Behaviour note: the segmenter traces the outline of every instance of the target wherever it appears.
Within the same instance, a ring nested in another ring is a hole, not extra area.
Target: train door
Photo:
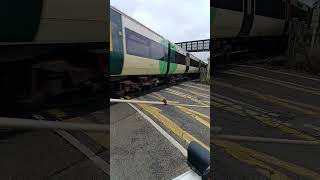
[[[190,57],[189,53],[187,53],[186,60],[186,68],[185,73],[188,73],[190,65]]]
[[[110,11],[111,26],[110,33],[110,75],[120,75],[122,71],[123,65],[124,54],[123,45],[123,38],[122,25],[121,14],[112,9]]]
[[[254,17],[255,11],[254,13],[255,7],[255,0],[243,0],[243,11],[244,15],[242,25],[239,34],[239,36],[247,36],[249,35],[253,25]]]
[[[175,59],[176,48],[173,44],[169,43],[168,54],[168,60],[167,73],[165,74],[174,74],[176,72],[177,66]]]

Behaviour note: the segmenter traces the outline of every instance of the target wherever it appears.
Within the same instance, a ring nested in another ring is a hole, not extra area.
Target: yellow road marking
[[[289,127],[282,123],[277,119],[252,110],[246,109],[240,110],[228,105],[226,105],[216,102],[212,102],[213,106],[220,108],[227,111],[233,112],[242,116],[246,117],[248,116],[260,121],[261,122],[271,127],[276,128],[284,132],[300,138],[312,141],[320,142],[320,140],[317,139],[313,137],[303,133],[295,129]]]
[[[204,91],[210,91],[210,89],[205,89],[195,86],[187,84],[182,84],[180,85],[190,87]],[[209,88],[210,88],[210,87],[209,86]]]
[[[176,106],[178,107],[192,113],[200,116],[207,119],[210,119],[210,116],[204,114],[199,112],[185,107],[180,106]]]
[[[210,128],[210,122],[205,120],[197,115],[196,113],[200,113],[195,111],[194,111],[190,109],[180,106],[177,106],[177,108],[178,108],[182,111],[189,115],[195,119],[199,122],[206,126],[206,127]],[[202,114],[201,112],[200,114]]]
[[[173,88],[181,90],[187,93],[190,93],[201,97],[208,98],[210,97],[210,95],[197,92],[187,89],[185,89],[178,87],[171,87]]]
[[[188,108],[181,106],[175,106],[179,109],[189,115],[195,119],[199,122],[206,126],[206,127],[210,128],[210,121],[209,123],[210,117],[204,114]],[[158,95],[160,96],[156,98],[160,99],[164,98],[166,97],[164,97],[160,95]],[[203,117],[208,119],[208,121],[203,119],[204,118],[200,118]],[[202,117],[199,117],[200,116]]]
[[[172,101],[168,100],[165,98],[162,98],[159,97],[155,95],[151,94],[147,94],[147,95],[152,97],[156,99],[160,99],[158,100],[163,101],[164,99],[166,99],[166,100],[168,104],[169,103],[179,103],[176,101]]]
[[[233,75],[240,76],[253,79],[259,80],[274,84],[278,85],[292,89],[294,89],[302,91],[313,94],[318,95],[320,95],[320,90],[315,88],[307,87],[297,84],[287,82],[274,79],[270,78],[268,78],[252,74],[248,73],[246,73],[234,70],[228,70],[230,71],[225,71],[224,73]]]
[[[49,109],[51,110],[47,110],[46,112],[52,115],[57,118],[64,118],[68,116],[61,110],[59,109]]]
[[[175,123],[171,120],[162,114],[161,115],[161,110],[157,108],[150,105],[142,104],[138,104],[138,105],[150,114],[166,127],[168,129],[171,131],[181,139],[185,141],[189,144],[191,141],[195,141],[196,142],[209,151],[210,151],[210,148],[202,142],[181,128]]]
[[[244,147],[236,143],[228,142],[230,141],[218,140],[213,140],[212,143],[218,146],[223,148],[230,154],[234,157],[249,164],[253,166],[259,166],[255,168],[258,169],[256,170],[266,176],[272,176],[269,178],[277,180],[284,179],[290,179],[290,178],[280,172],[275,170],[271,167],[266,164],[267,163],[275,165],[293,173],[298,175],[312,179],[320,179],[320,174],[311,170],[305,168],[289,162],[284,161],[269,155]]]
[[[204,106],[208,106],[208,105],[204,103],[196,98],[195,98],[192,96],[182,93],[181,92],[169,89],[167,89],[163,92],[165,92],[179,96],[185,98],[189,99],[194,102],[198,103],[200,105]]]
[[[320,79],[309,77],[304,76],[302,75],[290,73],[282,71],[276,70],[272,70],[268,69],[255,66],[245,65],[236,65],[234,66],[245,67],[250,67],[258,69],[261,69],[266,71],[273,72],[277,73],[282,74],[293,76],[301,78],[303,78],[316,81],[320,81]]]
[[[298,111],[302,113],[310,115],[314,115],[319,116],[320,114],[320,108],[310,105],[296,102],[289,100],[284,99],[269,95],[264,94],[251,90],[246,89],[239,87],[234,86],[230,84],[228,84],[218,81],[214,81],[214,83],[212,84],[219,86],[231,89],[233,89],[239,92],[244,94],[253,96],[259,99],[266,101],[291,109]],[[300,107],[297,106],[297,105],[302,106]],[[301,108],[301,107],[303,107],[305,108]]]
[[[199,83],[189,82],[191,81],[184,83],[185,84],[197,86],[199,86],[203,88],[210,88],[210,85],[208,85]]]
[[[167,99],[165,97],[155,92],[151,93],[158,97],[162,99]]]

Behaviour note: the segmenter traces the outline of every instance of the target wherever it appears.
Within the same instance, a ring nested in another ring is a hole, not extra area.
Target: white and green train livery
[[[110,13],[111,24],[110,37],[110,75],[114,77],[117,76],[131,76],[154,75],[159,75],[166,76],[182,74],[190,74],[199,73],[199,68],[201,64],[200,60],[186,51],[172,43],[163,37],[136,21],[115,8],[111,6]]]

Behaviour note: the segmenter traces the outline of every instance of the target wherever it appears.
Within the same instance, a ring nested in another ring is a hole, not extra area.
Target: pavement
[[[190,141],[196,141],[209,151],[210,131],[210,120],[209,95],[210,89],[208,85],[199,84],[194,82],[185,82],[180,84],[134,98],[135,100],[154,101],[160,101],[165,98],[168,102],[172,101],[187,105],[196,105],[199,107],[160,105],[132,104],[124,103],[115,103],[110,106],[110,124],[111,158],[110,162],[111,168],[111,179],[172,179],[190,170],[186,162],[186,150]]]
[[[284,69],[273,69],[258,65],[246,66],[248,65],[240,65],[221,71],[213,76],[211,88],[211,112],[212,116],[211,123],[212,126],[217,126],[222,128],[220,134],[229,135],[272,138],[320,142],[320,78],[309,74],[302,74]],[[216,179],[320,179],[320,145],[282,144],[271,142],[266,143],[258,142],[227,140],[215,140],[211,139],[211,150],[212,169]],[[210,135],[215,135],[212,131]]]
[[[10,133],[10,135],[2,135],[0,141],[0,166],[1,170],[0,175],[0,179],[26,179],[30,180],[47,179],[53,180],[64,179],[72,180],[85,179],[105,180],[110,178],[108,173],[109,169],[109,135],[105,133],[93,133],[70,131],[34,130],[24,130]],[[64,122],[106,124],[109,116],[105,103],[100,97],[96,99],[88,101],[73,103],[75,104],[53,107],[46,110],[46,114],[50,114],[52,117],[57,118]],[[91,153],[89,157],[87,153]]]

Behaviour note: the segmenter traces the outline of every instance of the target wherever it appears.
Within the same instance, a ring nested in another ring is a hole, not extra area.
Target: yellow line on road
[[[240,76],[253,79],[259,80],[274,84],[278,85],[292,89],[294,89],[309,93],[316,95],[320,95],[320,90],[315,88],[307,87],[301,85],[288,82],[278,80],[270,78],[268,78],[261,76],[256,75],[248,73],[246,73],[234,70],[228,70],[230,71],[225,71],[224,73],[233,75]]]
[[[275,72],[276,73],[288,75],[297,77],[302,78],[303,78],[315,81],[320,81],[320,79],[309,77],[304,76],[302,75],[290,73],[282,71],[276,70],[272,70],[260,67],[247,65],[236,65],[234,66],[245,67],[249,67],[253,68],[260,69],[271,72]]]
[[[193,91],[188,89],[184,89],[179,87],[173,86],[172,88],[178,89],[183,91],[187,93],[189,93],[202,97],[206,98],[210,98],[210,94],[205,94]]]
[[[213,84],[218,86],[223,87],[230,89],[232,89],[244,94],[245,95],[250,95],[255,97],[256,98],[261,99],[265,101],[285,107],[291,109],[298,111],[304,114],[319,116],[320,114],[320,108],[310,105],[293,101],[280,98],[274,96],[268,95],[251,90],[246,89],[239,87],[234,86],[230,84],[228,84],[218,81],[214,81],[214,83]]]
[[[196,142],[209,151],[210,151],[210,148],[205,144],[181,128],[175,123],[171,120],[161,113],[161,110],[157,108],[150,105],[142,104],[138,104],[138,105],[150,114],[166,127],[168,129],[171,131],[181,139],[185,141],[189,144],[191,141],[195,141]]]
[[[193,118],[207,127],[210,128],[210,117],[204,114],[188,108],[181,106],[175,106],[179,109],[189,115]],[[157,99],[166,98],[160,95]],[[202,117],[206,118],[209,120],[204,120]],[[201,117],[199,117],[200,115]]]
[[[274,180],[291,179],[280,172],[269,166],[266,164],[271,164],[279,167],[298,175],[312,179],[320,179],[320,174],[311,170],[305,168],[289,162],[286,162],[275,157],[244,147],[236,143],[231,142],[222,140],[213,140],[212,143],[218,146],[223,148],[230,154],[234,157],[251,165],[256,167],[256,170],[262,174]]]
[[[210,122],[205,120],[197,115],[198,114],[195,114],[193,110],[180,106],[177,106],[177,108],[178,108],[182,111],[189,115],[193,118],[197,120],[197,121],[201,123],[207,127],[210,128]],[[198,111],[197,113],[199,113]]]
[[[264,114],[265,113],[260,113],[256,111],[248,109],[243,108],[243,110],[240,110],[229,105],[225,105],[217,102],[212,102],[213,106],[220,108],[224,110],[232,112],[240,115],[246,117],[251,117],[273,128],[276,128],[286,133],[297,137],[300,138],[312,141],[320,142],[320,140],[317,139],[313,137],[303,133],[286,125],[282,123],[277,119]]]

